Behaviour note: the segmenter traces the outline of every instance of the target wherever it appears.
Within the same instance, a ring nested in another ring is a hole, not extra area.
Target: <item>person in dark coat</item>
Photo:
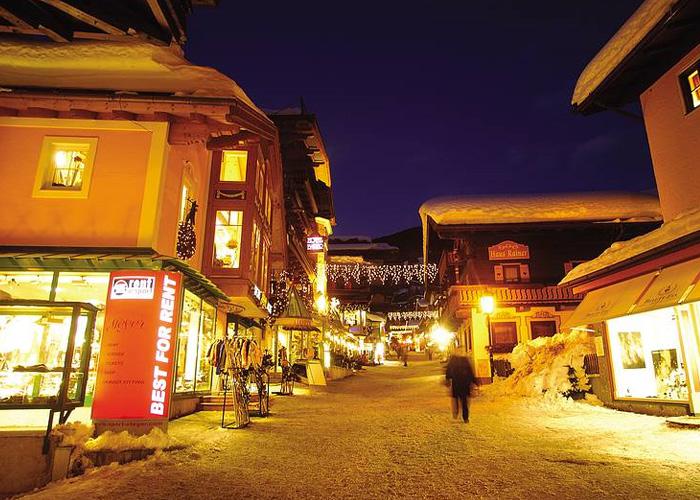
[[[471,391],[471,387],[476,381],[470,362],[465,353],[461,352],[452,355],[447,363],[446,372],[446,381],[451,384],[452,408],[453,418],[457,418],[460,404],[462,411],[462,417],[465,423],[469,422],[469,418],[468,399]]]

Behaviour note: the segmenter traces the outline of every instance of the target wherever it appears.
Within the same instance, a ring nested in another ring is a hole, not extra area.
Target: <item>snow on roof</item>
[[[588,261],[577,266],[565,276],[560,285],[568,284],[576,280],[605,269],[684,237],[700,231],[700,209],[696,209],[684,213],[672,220],[665,223],[660,227],[650,232],[627,241],[616,242],[595,259]]]
[[[662,219],[658,198],[652,194],[609,192],[542,194],[485,196],[463,196],[441,197],[429,200],[421,205],[419,212],[423,221],[428,216],[440,225],[467,225],[554,222],[583,221],[595,222],[630,221],[657,221]]]
[[[368,236],[360,235],[334,235],[330,241],[331,243],[338,242],[349,242],[353,241],[362,242],[371,242],[372,238]]]
[[[350,250],[370,251],[373,250],[384,251],[399,250],[398,247],[393,246],[383,242],[381,243],[329,243],[329,250],[335,251]]]
[[[241,100],[264,117],[265,115],[233,80],[212,68],[194,65],[182,56],[177,47],[165,47],[137,41],[121,42],[79,41],[63,44],[31,41],[0,40],[0,87],[33,87],[52,89],[66,89],[105,90],[119,92],[163,93],[179,96],[206,97]]]
[[[646,36],[668,13],[679,0],[646,0],[624,24],[589,63],[581,74],[576,84],[572,98],[572,104],[577,105],[586,100],[598,87],[624,60],[638,45]]]

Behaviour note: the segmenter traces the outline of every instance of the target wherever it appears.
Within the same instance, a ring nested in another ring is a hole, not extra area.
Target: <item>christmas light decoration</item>
[[[196,235],[194,223],[195,221],[195,215],[198,207],[196,201],[187,199],[190,204],[190,208],[187,215],[184,220],[179,223],[177,236],[176,251],[177,257],[182,260],[188,260],[194,256],[196,249]]]
[[[389,321],[404,321],[417,320],[434,319],[438,319],[439,315],[439,312],[434,310],[430,310],[426,311],[408,311],[390,312],[387,314]]]
[[[352,283],[359,284],[363,282],[385,284],[389,282],[397,284],[423,283],[426,275],[429,283],[433,282],[437,278],[438,270],[436,264],[394,264],[382,265],[358,264],[327,264],[327,271],[328,281],[335,283],[341,282],[345,284]]]

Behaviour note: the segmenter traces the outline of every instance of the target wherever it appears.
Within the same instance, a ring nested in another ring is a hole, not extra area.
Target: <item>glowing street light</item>
[[[438,348],[442,351],[445,351],[454,339],[454,334],[446,330],[440,326],[436,326],[431,332],[431,336],[433,343],[437,344]]]
[[[495,300],[493,296],[489,295],[485,295],[481,297],[479,302],[482,313],[487,314],[492,314],[495,309]]]

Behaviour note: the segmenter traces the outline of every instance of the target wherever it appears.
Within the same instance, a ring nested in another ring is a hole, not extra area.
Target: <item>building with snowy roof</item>
[[[423,226],[425,256],[431,255],[431,247],[446,241],[452,244],[439,255],[437,287],[427,291],[443,310],[441,322],[457,333],[459,343],[466,346],[480,380],[489,381],[495,375],[506,376],[510,369],[505,357],[519,343],[558,332],[582,298],[557,285],[566,272],[597,255],[612,242],[632,238],[658,227],[661,217],[658,199],[653,195],[633,193],[600,192],[588,193],[494,196],[458,196],[437,198],[426,201],[419,210]],[[494,310],[486,310],[481,302],[487,300]]]
[[[183,57],[179,46],[145,42],[136,36],[112,41],[78,40],[67,43],[16,38],[0,39],[0,137],[3,209],[0,218],[0,300],[38,300],[35,325],[26,333],[23,320],[3,308],[0,337],[26,338],[26,350],[0,353],[3,369],[31,365],[53,367],[56,360],[70,359],[60,347],[70,334],[69,317],[53,321],[51,342],[41,320],[64,300],[98,305],[95,335],[96,343],[106,332],[105,312],[111,271],[128,270],[135,276],[165,270],[182,273],[184,293],[181,307],[174,309],[178,326],[168,344],[172,349],[163,381],[170,406],[153,425],[167,425],[167,418],[196,410],[202,395],[218,387],[207,358],[208,348],[223,331],[269,343],[262,320],[269,315],[267,296],[271,272],[284,270],[287,250],[278,129],[233,80],[214,69],[195,65]],[[0,377],[0,405],[30,401],[34,408],[52,409],[56,405],[55,384],[47,384],[28,393],[27,379],[45,376],[27,371],[15,378]],[[112,398],[126,411],[149,415],[148,395],[123,386]],[[95,392],[96,362],[84,374],[83,395],[88,403]],[[129,369],[139,371],[139,346],[128,345]],[[143,386],[149,389],[153,378],[153,364],[147,364]],[[89,361],[89,334],[87,344],[78,346]],[[31,349],[31,345],[50,345],[51,349]]]
[[[564,326],[585,329],[594,335],[602,375],[591,384],[597,396],[608,405],[620,409],[659,414],[700,413],[700,282],[700,178],[697,174],[697,153],[700,149],[700,33],[698,26],[700,3],[692,0],[646,0],[591,61],[580,76],[572,97],[573,107],[584,115],[608,109],[626,112],[624,105],[640,100],[664,221],[660,228],[627,241],[615,243],[597,257],[573,269],[561,282],[563,286],[586,297]]]

